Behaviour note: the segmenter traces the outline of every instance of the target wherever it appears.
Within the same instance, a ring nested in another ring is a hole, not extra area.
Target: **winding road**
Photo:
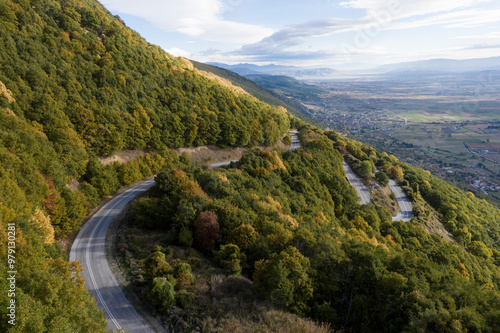
[[[343,165],[346,175],[346,177],[349,183],[354,187],[360,198],[360,203],[362,204],[366,204],[371,202],[371,198],[369,189],[367,187],[357,175],[356,175],[345,161],[343,161]]]
[[[91,217],[82,228],[74,241],[69,254],[69,261],[79,261],[83,269],[82,276],[85,280],[85,286],[96,300],[100,309],[104,309],[107,321],[107,329],[114,331],[122,329],[130,333],[141,333],[156,332],[151,326],[136,310],[127,299],[111,270],[106,257],[106,236],[112,223],[129,203],[145,192],[154,185],[154,180],[148,180],[129,189],[108,202]],[[300,147],[297,131],[291,131],[292,143],[289,151]],[[226,165],[238,160],[212,164],[210,168],[215,168]]]
[[[389,112],[403,119],[405,123],[404,124],[404,125],[399,128],[398,128],[390,133],[389,136],[392,137],[393,137],[393,134],[400,130],[404,128],[408,125],[408,122],[406,118],[400,115],[399,115],[392,111],[386,109],[383,111]]]
[[[405,222],[410,221],[413,215],[413,210],[411,202],[408,196],[402,191],[401,187],[397,185],[394,181],[390,179],[388,184],[392,192],[395,194],[400,210],[397,215],[392,217],[392,221],[397,221],[401,220]],[[351,185],[355,188],[357,193],[360,198],[360,204],[366,204],[371,202],[371,198],[369,189],[362,181],[352,170],[344,160],[343,166],[346,173],[346,177]]]
[[[403,191],[400,186],[395,183],[394,180],[390,179],[388,184],[392,192],[395,194],[400,210],[397,215],[392,217],[392,221],[397,221],[401,220],[405,222],[410,221],[413,215],[413,210],[411,202],[409,198]]]
[[[290,134],[292,141],[290,148],[287,150],[294,150],[300,148],[301,148],[300,139],[299,141],[298,132],[296,131],[290,131]]]
[[[99,308],[105,311],[108,325],[106,329],[115,331],[121,328],[130,333],[155,332],[150,325],[135,309],[126,298],[111,270],[106,257],[105,241],[110,225],[121,212],[125,209],[126,205],[153,186],[155,180],[148,180],[125,191],[107,203],[96,213],[91,217],[79,232],[71,248],[69,257],[70,261],[78,260],[84,269],[81,276],[86,280],[85,286],[95,298]]]
[[[69,260],[74,261],[78,260],[81,264],[83,269],[82,276],[85,280],[85,286],[95,298],[99,307],[105,311],[109,330],[115,331],[122,329],[130,333],[141,333],[156,332],[152,327],[136,310],[127,299],[111,270],[106,257],[106,237],[111,224],[129,203],[145,192],[154,185],[154,180],[149,180],[137,185],[118,195],[107,203],[92,216],[82,228],[74,241],[69,254]],[[389,185],[398,198],[398,202],[402,210],[395,219],[404,221],[411,219],[411,204],[406,196],[392,180]],[[360,196],[362,205],[370,202],[370,194],[368,189],[352,171],[348,165],[344,162],[347,179],[353,185]],[[291,131],[292,143],[289,150],[293,150],[301,147],[296,131]],[[216,168],[233,162],[231,160],[226,162],[213,164],[210,168]]]

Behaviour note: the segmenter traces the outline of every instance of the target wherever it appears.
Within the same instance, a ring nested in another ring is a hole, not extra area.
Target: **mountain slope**
[[[78,179],[88,173],[87,160],[95,155],[108,156],[122,149],[145,149],[162,152],[165,148],[210,144],[225,146],[273,145],[290,125],[285,109],[271,106],[233,87],[228,87],[199,74],[188,61],[181,58],[173,58],[158,47],[147,43],[136,33],[132,31],[95,1],[48,1],[9,1],[2,3],[0,27],[0,81],[3,85],[0,100],[2,109],[3,127],[3,147],[18,158],[33,160],[25,166],[32,166],[41,172],[30,172],[32,178],[42,185],[32,188],[45,188],[39,193],[30,194],[31,210],[41,204],[53,186],[55,198],[66,190],[66,174]],[[28,188],[18,184],[23,192]]]
[[[96,1],[88,0],[2,0],[0,4],[0,186],[1,260],[7,263],[9,231],[16,234],[16,280],[17,323],[14,327],[4,320],[0,324],[0,330],[18,332],[102,332],[105,328],[104,316],[83,286],[76,263],[67,263],[61,247],[53,240],[77,230],[88,211],[104,197],[113,193],[122,185],[127,185],[162,170],[165,166],[178,160],[167,148],[196,145],[215,144],[222,146],[250,146],[258,144],[273,144],[289,129],[289,116],[285,110],[262,102],[237,88],[225,85],[199,74],[188,61],[168,55],[161,48],[149,44]],[[146,149],[152,153],[126,164],[101,165],[96,157],[110,155],[122,149]],[[11,297],[4,293],[0,296],[1,313],[5,315]],[[2,290],[8,290],[7,271],[0,273]]]
[[[380,66],[374,69],[375,71],[380,72],[405,71],[424,71],[447,72],[466,72],[471,71],[494,70],[500,70],[500,57],[491,57],[489,58],[467,59],[463,60],[447,59],[435,59],[419,61],[398,63]]]
[[[281,106],[285,108],[296,117],[321,128],[325,127],[325,125],[307,116],[303,106],[299,105],[292,100],[287,100],[275,94],[271,91],[257,84],[251,80],[243,76],[239,73],[234,72],[228,69],[223,68],[207,64],[191,61],[193,63],[194,67],[200,70],[212,73],[228,80],[234,85],[240,87],[252,95],[265,102],[275,106]]]

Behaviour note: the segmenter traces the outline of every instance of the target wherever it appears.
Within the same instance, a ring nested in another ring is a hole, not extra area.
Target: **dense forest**
[[[323,129],[326,128],[326,125],[314,119],[307,115],[309,111],[307,108],[293,99],[283,97],[275,93],[270,89],[264,88],[264,85],[259,82],[259,85],[250,80],[231,71],[220,67],[215,66],[194,61],[191,61],[194,67],[203,71],[212,73],[220,77],[229,80],[234,85],[240,87],[260,100],[272,105],[285,107],[291,114],[300,119]],[[316,95],[309,96],[313,98],[318,94],[315,91]],[[303,88],[302,86],[298,88]]]
[[[253,150],[232,166],[214,171],[201,169],[189,164],[182,164],[159,174],[148,198],[141,199],[135,204],[128,244],[142,244],[139,229],[148,235],[157,234],[156,243],[126,247],[129,258],[135,256],[134,265],[142,266],[142,274],[135,275],[137,288],[169,322],[174,314],[177,330],[186,331],[199,326],[215,330],[229,330],[234,322],[263,331],[268,327],[257,317],[252,320],[234,311],[238,299],[222,301],[209,292],[211,279],[218,275],[226,289],[248,278],[252,293],[247,299],[265,301],[279,309],[327,323],[334,331],[415,332],[498,332],[500,319],[500,259],[497,240],[500,215],[498,209],[424,172],[357,142],[302,124],[300,133],[303,149],[287,152]],[[342,165],[343,154],[359,161],[370,161],[410,186],[405,186],[406,190],[423,202],[415,204],[419,211],[413,222],[393,222],[387,209],[370,204],[359,206],[357,195],[346,180]],[[427,219],[421,216],[433,212],[456,237],[450,242],[423,229]],[[208,265],[200,269],[200,256],[208,258],[228,276],[222,279],[219,272]],[[207,293],[211,295],[211,312],[204,301]],[[462,219],[462,215],[475,216],[474,221]],[[446,199],[436,200],[437,190]],[[181,313],[173,311],[175,305],[183,309]],[[454,205],[455,209],[444,209],[443,205]],[[181,266],[185,275],[178,273]]]
[[[77,230],[89,210],[120,187],[150,176],[162,170],[176,157],[170,148],[215,144],[222,147],[234,146],[273,145],[289,129],[289,118],[285,109],[264,103],[238,88],[225,84],[193,68],[189,61],[168,55],[160,47],[149,44],[95,0],[36,0],[0,0],[0,185],[1,261],[7,264],[8,223],[13,223],[16,234],[16,280],[17,324],[14,328],[1,320],[0,329],[15,332],[97,332],[105,329],[104,316],[84,288],[75,263],[69,263],[57,240]],[[123,164],[102,165],[97,158],[111,155],[123,149],[144,149],[150,153],[140,159]],[[3,319],[9,300],[7,293],[1,292],[0,303]],[[8,290],[7,272],[1,270],[1,291]]]

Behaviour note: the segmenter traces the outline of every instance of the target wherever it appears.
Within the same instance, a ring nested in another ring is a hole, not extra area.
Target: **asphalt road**
[[[121,328],[130,333],[141,332],[155,332],[151,327],[135,309],[126,298],[121,288],[115,278],[109,266],[106,256],[105,242],[107,233],[112,223],[131,201],[154,185],[154,180],[148,180],[132,188],[117,196],[106,204],[87,221],[78,234],[70,250],[69,260],[74,261],[78,260],[81,264],[83,269],[82,276],[85,280],[85,286],[95,298],[100,308],[105,310],[107,321],[107,329],[115,331]],[[296,131],[290,132],[292,139],[290,150],[300,148],[300,142]],[[229,164],[238,160],[212,164],[210,168],[215,168]]]
[[[361,199],[360,202],[362,204],[366,204],[371,202],[370,191],[357,175],[352,171],[348,164],[344,161],[343,162],[343,166],[346,173],[346,177],[349,182],[355,189]]]
[[[292,143],[289,149],[287,150],[293,150],[297,149],[301,147],[297,131],[290,131],[290,135],[292,139]]]
[[[126,298],[115,278],[106,259],[105,242],[107,233],[111,224],[126,206],[130,202],[154,185],[154,180],[148,180],[120,194],[106,204],[88,220],[78,234],[71,248],[69,261],[79,260],[84,269],[81,276],[86,280],[85,286],[95,298],[98,303],[98,307],[105,310],[109,330],[115,331],[121,328],[130,333],[155,332],[151,327],[135,309]]]
[[[393,221],[397,221],[401,220],[407,223],[412,218],[413,212],[411,201],[408,197],[398,185],[391,179],[390,179],[388,184],[393,193],[395,194],[400,210],[397,215],[393,217]]]

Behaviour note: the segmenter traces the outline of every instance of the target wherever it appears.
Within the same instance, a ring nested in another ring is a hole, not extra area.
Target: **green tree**
[[[144,263],[144,268],[145,274],[148,279],[153,279],[159,277],[163,277],[170,273],[172,269],[168,262],[166,262],[165,258],[165,254],[158,249],[147,258]]]
[[[171,277],[170,278],[164,277],[157,277],[152,280],[148,293],[150,300],[153,305],[157,306],[160,311],[165,311],[171,306],[175,304],[175,293],[174,289],[175,285],[175,279]]]
[[[379,184],[383,186],[387,186],[389,181],[387,174],[381,171],[380,171],[375,174],[375,178]]]
[[[371,161],[365,160],[361,163],[360,170],[360,176],[363,178],[370,178],[372,175],[372,165]]]
[[[287,308],[294,313],[303,314],[308,310],[307,301],[312,297],[313,293],[312,282],[307,272],[310,266],[309,260],[305,257],[294,247],[290,247],[278,254],[274,254],[267,260],[256,261],[254,277],[256,291],[262,295],[267,295],[266,298],[276,304]]]

